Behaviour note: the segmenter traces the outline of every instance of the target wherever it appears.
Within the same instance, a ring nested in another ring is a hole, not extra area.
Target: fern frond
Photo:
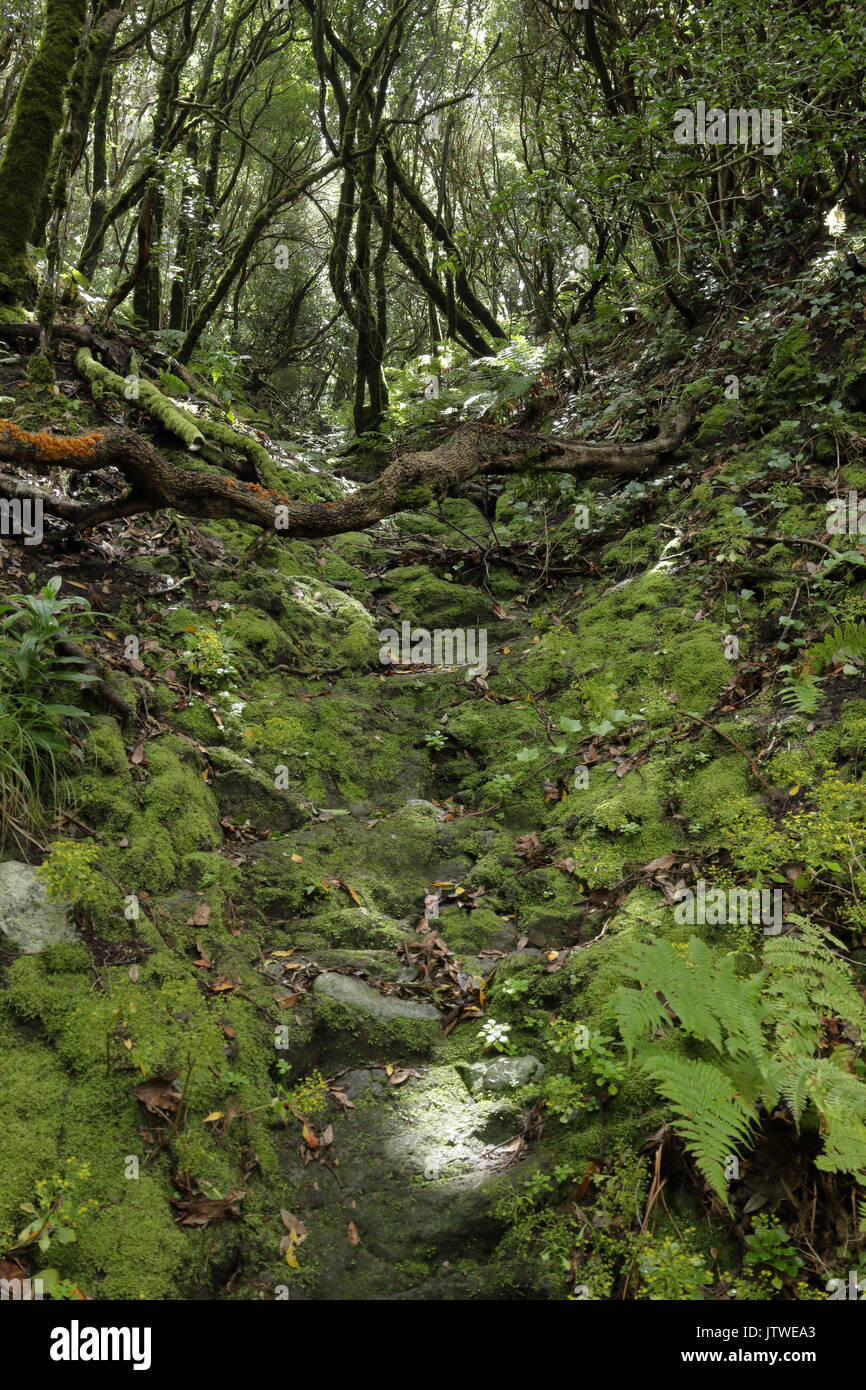
[[[672,1104],[676,1117],[674,1127],[686,1142],[699,1170],[712,1188],[727,1203],[725,1166],[737,1145],[748,1145],[756,1118],[754,1106],[747,1103],[736,1091],[731,1077],[722,1069],[708,1062],[688,1059],[678,1054],[665,1054],[658,1052],[642,1059],[642,1066],[656,1082],[659,1090]]]
[[[866,620],[858,623],[849,622],[841,626],[837,626],[819,642],[810,646],[806,654],[806,663],[808,667],[820,671],[845,661],[862,660],[866,655]]]
[[[841,944],[827,932],[801,915],[789,919],[797,925],[800,934],[767,938],[763,955],[769,968],[765,987],[766,1019],[774,1029],[777,1047],[782,1056],[813,1055],[820,1041],[822,1020],[836,1018],[857,1029],[866,1038],[866,1007],[855,985],[852,969],[833,953],[833,947],[841,948]]]
[[[790,675],[780,687],[779,695],[782,703],[799,713],[810,714],[816,713],[821,703],[822,693],[815,678],[809,675],[798,676]]]

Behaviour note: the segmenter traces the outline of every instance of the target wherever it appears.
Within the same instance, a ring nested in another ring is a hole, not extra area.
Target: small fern
[[[866,1181],[866,1084],[854,1070],[855,1054],[851,1046],[837,1046],[830,1056],[823,1055],[828,1018],[845,1023],[848,1037],[866,1036],[866,1010],[847,964],[833,952],[840,943],[804,917],[790,917],[799,934],[769,939],[764,946],[764,969],[746,978],[737,974],[734,954],[717,956],[698,937],[692,937],[686,950],[659,938],[633,944],[624,957],[624,974],[640,987],[620,986],[612,1005],[626,1048],[672,1106],[675,1124],[706,1181],[726,1201],[727,1159],[748,1143],[759,1120],[759,1104],[770,1113],[783,1098],[798,1126],[810,1108],[819,1116],[824,1151],[815,1161],[821,1169],[846,1172]],[[671,1049],[672,1033],[682,1039],[679,1049]],[[669,1036],[658,1041],[661,1029]]]
[[[780,690],[780,699],[785,705],[799,713],[812,715],[817,711],[821,703],[822,693],[815,677],[808,675],[795,676],[791,674],[784,682]]]
[[[866,654],[866,620],[856,623],[850,622],[837,626],[818,643],[811,645],[806,652],[806,668],[822,671],[836,664],[853,661],[862,661]]]

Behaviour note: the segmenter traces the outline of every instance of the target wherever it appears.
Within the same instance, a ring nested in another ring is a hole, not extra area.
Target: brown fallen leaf
[[[393,1087],[400,1086],[411,1077],[416,1077],[421,1074],[414,1069],[402,1068],[396,1068],[389,1075],[389,1084]]]
[[[280,1209],[280,1216],[282,1223],[289,1232],[294,1232],[295,1236],[295,1243],[299,1245],[306,1239],[307,1234],[307,1230],[303,1222],[285,1209]],[[285,1250],[281,1249],[280,1253],[283,1254]]]
[[[210,987],[213,992],[224,992],[234,990],[236,987],[235,982],[230,981],[225,975],[217,975],[211,983]]]
[[[333,1142],[334,1135],[332,1126],[329,1124],[324,1129],[321,1136],[321,1141],[324,1146],[330,1146]]]
[[[239,1218],[241,1214],[236,1204],[245,1196],[244,1190],[232,1190],[223,1197],[216,1199],[201,1197],[185,1200],[173,1199],[172,1205],[187,1213],[181,1221],[181,1225],[203,1227],[216,1220],[230,1218]]]
[[[143,744],[139,741],[135,746],[130,758],[130,763],[136,765],[141,764],[144,760],[144,753]]]
[[[314,1132],[306,1120],[303,1120],[302,1132],[304,1140],[308,1147],[313,1149],[318,1148],[319,1142]]]
[[[359,1243],[360,1238],[354,1223],[350,1221],[347,1232],[349,1241],[355,1246]]]
[[[130,967],[128,973],[130,979],[133,983],[137,982],[139,975],[138,966],[133,963]]]
[[[174,1112],[181,1097],[180,1089],[175,1085],[177,1079],[176,1074],[155,1077],[140,1083],[134,1088],[134,1093],[150,1112],[167,1118]]]
[[[273,997],[279,1008],[283,1009],[293,1007],[302,996],[300,993],[292,993],[294,994],[274,995]]]
[[[192,926],[207,925],[210,919],[211,910],[208,904],[204,902],[199,902],[192,914],[187,920],[187,924]]]
[[[644,872],[652,872],[669,869],[676,861],[677,855],[670,853],[653,860],[643,865]]]

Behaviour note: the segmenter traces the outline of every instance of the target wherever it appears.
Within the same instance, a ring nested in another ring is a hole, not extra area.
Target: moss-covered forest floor
[[[814,1139],[777,1114],[743,1156],[724,1208],[673,1134],[665,1099],[617,1043],[610,1007],[626,950],[650,933],[683,949],[695,931],[719,950],[760,956],[761,926],[679,924],[673,912],[676,888],[703,878],[728,885],[780,867],[786,913],[813,910],[835,929],[866,980],[866,917],[828,863],[830,840],[789,873],[767,837],[792,837],[835,777],[853,786],[844,832],[861,833],[866,705],[861,658],[834,663],[811,703],[778,669],[834,625],[866,618],[860,536],[841,546],[827,534],[827,500],[866,486],[866,369],[863,292],[831,266],[689,336],[667,322],[612,326],[587,339],[592,368],[577,386],[550,372],[513,409],[572,433],[640,437],[662,397],[703,376],[709,401],[686,445],[642,482],[508,483],[490,520],[468,499],[398,515],[372,532],[312,543],[279,538],[245,564],[252,528],[160,516],[97,528],[78,548],[5,548],[4,591],[32,592],[54,575],[93,606],[94,652],[138,718],[124,726],[92,700],[88,719],[72,722],[66,807],[47,838],[97,844],[74,935],[37,952],[3,949],[0,1003],[0,1251],[13,1261],[22,1205],[53,1199],[64,1183],[76,1239],[28,1256],[92,1298],[610,1298],[768,1295],[742,1257],[755,1214],[778,1217],[801,1259],[769,1296],[813,1298],[864,1252],[851,1179],[814,1168]],[[24,427],[78,431],[106,416],[62,363],[56,391],[26,382],[26,359],[10,351],[0,367],[6,414]],[[402,626],[487,630],[486,671],[380,662],[380,631]],[[269,443],[274,462],[316,496],[346,461]],[[577,1089],[561,1052],[562,1026],[583,1025],[611,1051]],[[6,843],[5,859],[41,862],[48,845]],[[740,395],[723,394],[735,371]]]

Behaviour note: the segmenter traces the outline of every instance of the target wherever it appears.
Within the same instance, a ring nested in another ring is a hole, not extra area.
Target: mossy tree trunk
[[[40,42],[24,76],[15,106],[6,148],[0,166],[0,303],[33,302],[36,280],[27,256],[27,244],[31,240],[51,160],[55,138],[62,125],[70,55],[75,53],[82,38],[87,10],[86,0],[46,0],[44,26]]]

